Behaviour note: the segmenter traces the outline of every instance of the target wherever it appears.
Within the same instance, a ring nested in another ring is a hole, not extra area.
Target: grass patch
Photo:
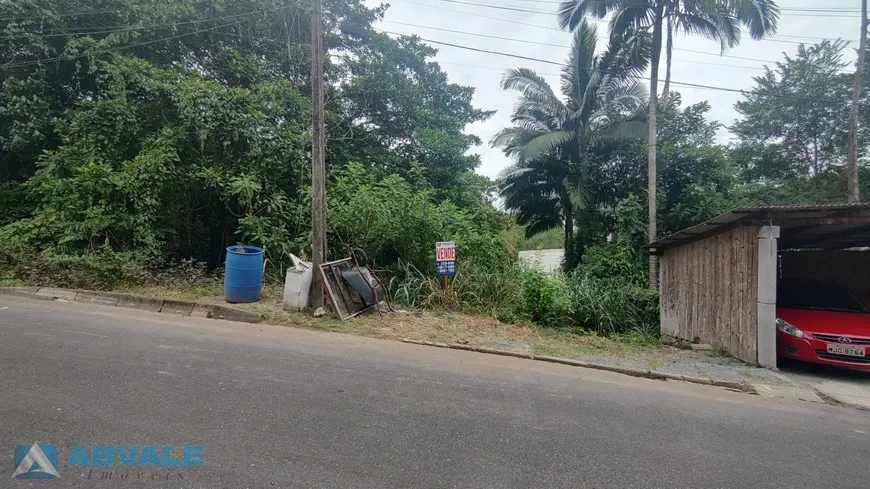
[[[6,287],[23,286],[24,284],[23,282],[15,278],[0,278],[0,287]]]
[[[747,369],[743,369],[738,372],[739,375],[748,379],[753,379],[757,378],[755,374]]]
[[[613,335],[611,337],[616,341],[625,343],[636,346],[643,346],[647,347],[662,346],[661,338],[658,329],[635,327],[626,333]]]
[[[115,291],[162,298],[167,299],[194,301],[204,299],[211,301],[218,297],[222,300],[224,292],[222,280],[216,279],[201,281],[190,283],[182,283],[170,285],[146,285],[124,284],[115,287]]]
[[[709,356],[717,358],[731,358],[731,355],[725,347],[717,346],[705,353]]]
[[[278,325],[392,340],[407,339],[445,343],[468,344],[502,339],[519,344],[527,344],[534,354],[572,358],[611,356],[626,358],[658,353],[666,349],[656,334],[638,329],[608,338],[600,336],[578,327],[541,327],[527,321],[513,324],[503,323],[490,316],[475,315],[457,311],[405,309],[396,305],[396,312],[380,316],[373,310],[346,321],[331,317],[315,318],[305,313],[286,311],[282,309],[283,289],[280,284],[265,284],[260,302],[245,304],[230,304],[234,307],[263,315],[265,323]],[[164,286],[141,286],[129,285],[118,287],[119,291],[169,299],[224,303],[222,282],[217,279],[202,282]]]
[[[571,358],[579,358],[589,356],[605,356],[628,357],[635,355],[641,350],[650,350],[655,349],[627,342],[618,337],[610,338],[600,336],[577,329],[571,330],[563,330],[547,328],[535,328],[538,338],[530,342],[535,354]]]

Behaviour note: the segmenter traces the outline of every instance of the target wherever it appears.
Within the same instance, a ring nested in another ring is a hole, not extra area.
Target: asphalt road
[[[74,303],[46,302],[0,295],[0,452],[6,452],[2,487],[403,488],[702,488],[761,487],[866,488],[870,480],[870,413],[823,405],[772,400],[716,388],[627,377],[622,375],[525,360],[269,326],[186,318]],[[204,446],[203,467],[143,468],[66,466],[65,459],[75,445]],[[14,446],[36,442],[58,446],[60,479],[41,481],[12,480]],[[99,479],[110,471],[113,479]]]

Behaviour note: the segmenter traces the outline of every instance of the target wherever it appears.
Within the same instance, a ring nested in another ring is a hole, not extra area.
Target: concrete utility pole
[[[853,88],[853,95],[850,116],[847,163],[848,169],[848,203],[857,203],[860,199],[859,188],[858,165],[858,127],[859,107],[861,96],[862,81],[868,25],[867,10],[867,0],[862,0],[862,12],[861,31],[859,39],[859,49]]]
[[[320,270],[320,266],[325,260],[326,239],[325,198],[325,162],[324,95],[323,61],[321,0],[312,0],[311,32],[312,54],[312,67],[311,72],[312,90],[312,245],[313,278],[310,293],[310,304],[313,309],[323,306],[323,287]]]

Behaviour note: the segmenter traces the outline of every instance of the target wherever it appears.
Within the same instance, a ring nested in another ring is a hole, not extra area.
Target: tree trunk
[[[852,104],[850,110],[850,120],[847,161],[848,171],[848,189],[847,202],[852,203],[858,203],[860,199],[858,175],[858,128],[859,106],[861,95],[861,82],[865,53],[868,24],[867,13],[867,0],[862,0],[862,17],[858,56],[853,86]]]
[[[648,236],[650,242],[655,241],[657,235],[656,222],[656,201],[657,179],[656,160],[657,132],[657,99],[658,73],[662,44],[664,1],[659,1],[655,13],[655,22],[653,28],[651,62],[650,85],[648,152],[648,196],[649,218],[649,231]],[[649,272],[650,288],[658,289],[658,257],[650,254],[649,261]]]
[[[668,17],[667,22],[666,58],[666,72],[663,90],[662,101],[666,102],[669,96],[671,77],[672,56],[673,48],[673,38],[674,32],[670,17]]]
[[[574,229],[573,208],[569,197],[566,194],[563,198],[564,216],[565,220],[564,237],[564,243],[565,251],[564,259],[565,273],[570,272],[577,262],[574,255]]]

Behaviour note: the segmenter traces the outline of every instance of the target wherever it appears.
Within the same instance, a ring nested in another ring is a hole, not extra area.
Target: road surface
[[[3,487],[392,488],[688,488],[761,487],[866,488],[870,477],[870,414],[833,406],[772,400],[710,387],[643,379],[547,363],[272,326],[179,317],[76,303],[48,302],[0,295],[0,451],[7,452]],[[72,447],[93,445],[203,447],[203,466],[166,467],[65,465]],[[39,481],[12,479],[14,447],[36,442],[57,446],[59,480]]]

